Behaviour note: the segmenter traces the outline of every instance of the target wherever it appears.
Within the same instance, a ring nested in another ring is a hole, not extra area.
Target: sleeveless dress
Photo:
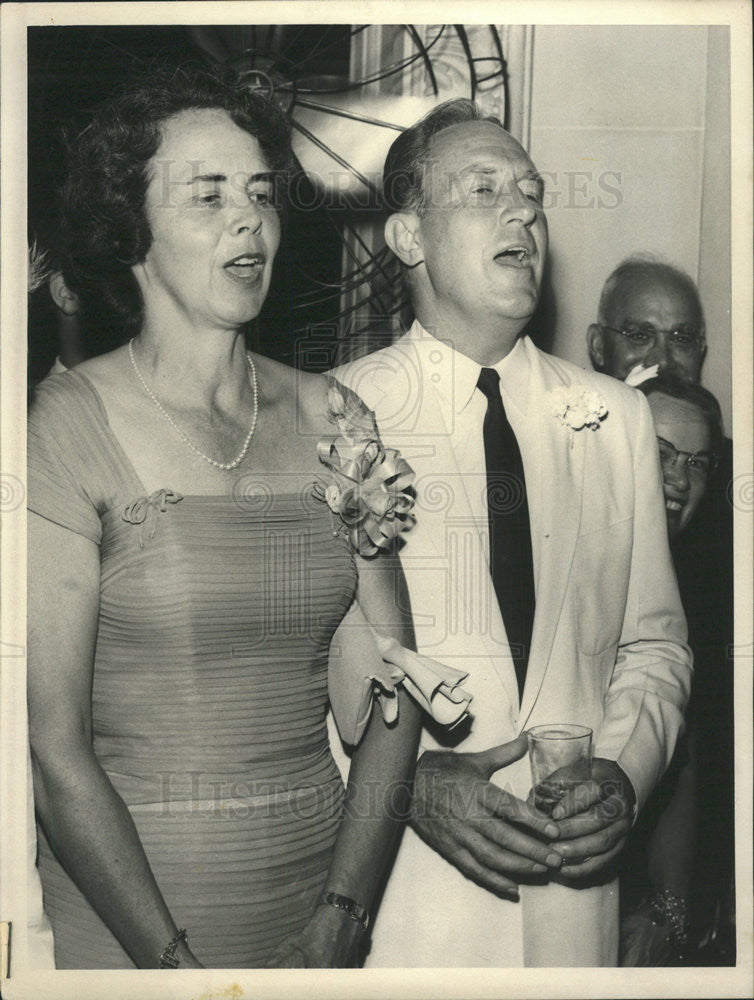
[[[85,376],[75,371],[49,378],[40,388],[29,422],[29,509],[98,543],[101,555],[101,590],[92,693],[93,750],[132,816],[159,887],[178,927],[187,927],[191,949],[207,967],[259,968],[283,937],[305,927],[324,884],[343,808],[344,786],[330,753],[326,728],[328,647],[334,632],[353,600],[358,575],[347,538],[333,533],[333,514],[312,489],[281,495],[244,476],[231,496],[179,496],[169,485],[148,496],[108,425],[101,399]],[[46,910],[53,924],[57,968],[134,968],[131,960],[56,860],[41,829],[39,865]]]

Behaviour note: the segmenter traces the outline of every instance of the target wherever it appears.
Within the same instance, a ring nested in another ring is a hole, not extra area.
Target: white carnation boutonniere
[[[599,429],[601,423],[609,414],[603,398],[594,389],[582,384],[575,384],[568,386],[559,386],[549,393],[552,403],[552,415],[558,419],[562,425],[571,429],[571,448],[573,445],[573,435],[577,431],[587,428],[593,431]]]

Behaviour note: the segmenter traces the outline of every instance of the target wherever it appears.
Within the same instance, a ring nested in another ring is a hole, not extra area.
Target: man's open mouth
[[[531,264],[532,254],[528,247],[521,245],[517,245],[508,248],[495,255],[495,261],[500,264],[517,267],[525,267]]]

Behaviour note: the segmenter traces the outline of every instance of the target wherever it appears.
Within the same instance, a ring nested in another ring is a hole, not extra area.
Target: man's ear
[[[79,312],[80,305],[78,296],[68,288],[61,273],[57,271],[52,274],[49,280],[49,287],[51,296],[55,304],[65,315],[72,316]]]
[[[596,324],[591,324],[588,329],[587,334],[587,343],[589,355],[594,368],[600,370],[604,368],[604,355],[603,332],[600,326]]]
[[[392,213],[387,220],[384,232],[386,243],[401,262],[411,269],[422,262],[424,258],[421,240],[420,223],[418,216],[412,212]]]

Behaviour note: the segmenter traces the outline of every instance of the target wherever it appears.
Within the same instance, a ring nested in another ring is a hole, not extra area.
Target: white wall
[[[731,316],[731,257],[730,176],[731,172],[730,133],[731,122],[728,29],[711,27],[709,31],[705,123],[704,165],[699,263],[699,289],[704,306],[709,348],[703,371],[703,382],[720,399],[727,432],[731,434],[731,383],[732,361]],[[752,336],[750,331],[738,331],[739,335]]]
[[[534,35],[530,149],[533,161],[548,179],[551,262],[550,287],[542,317],[547,350],[589,367],[584,333],[594,319],[602,283],[616,264],[632,253],[648,250],[686,270],[699,283],[708,320],[709,355],[702,379],[720,400],[726,425],[730,429],[730,243],[727,30],[702,27],[600,26],[537,26]]]

